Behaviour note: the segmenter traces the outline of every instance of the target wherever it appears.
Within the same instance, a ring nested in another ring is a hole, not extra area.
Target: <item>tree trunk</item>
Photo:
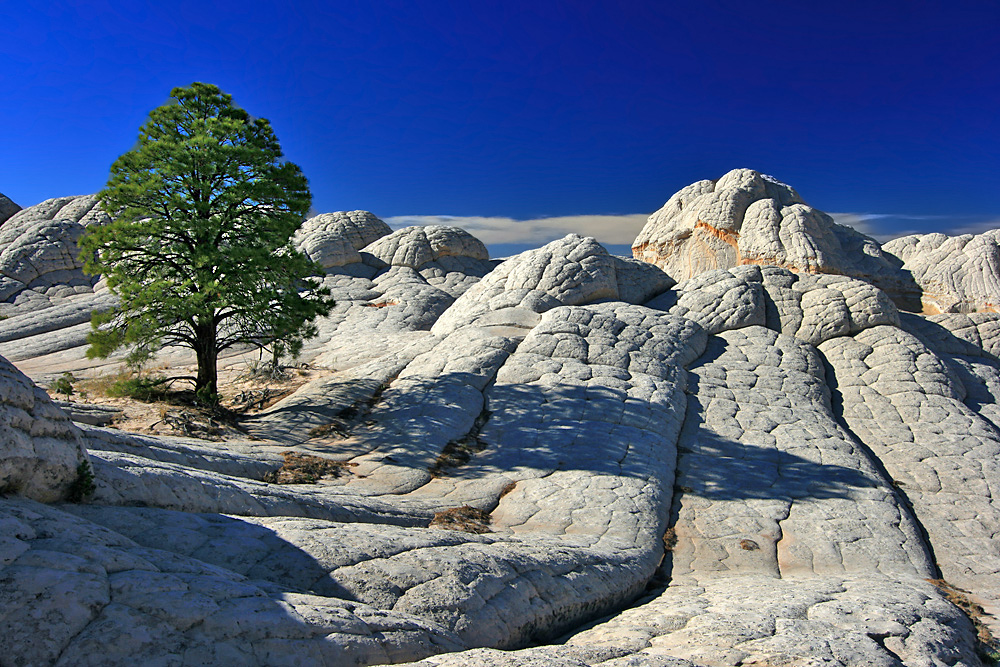
[[[198,368],[195,390],[197,395],[213,402],[217,400],[218,391],[217,374],[217,363],[218,351],[216,347],[216,328],[212,322],[199,323],[195,330],[195,350]]]

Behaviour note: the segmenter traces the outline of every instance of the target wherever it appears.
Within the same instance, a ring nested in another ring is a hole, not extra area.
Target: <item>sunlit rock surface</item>
[[[326,270],[347,264],[362,261],[358,251],[382,237],[391,233],[389,226],[376,216],[368,211],[343,211],[331,213],[321,214],[305,221],[293,237],[295,247]]]
[[[339,301],[304,354],[332,371],[244,423],[247,438],[220,442],[136,435],[70,421],[10,363],[0,368],[0,406],[9,444],[0,449],[5,494],[0,500],[0,655],[13,664],[418,664],[423,666],[982,665],[980,639],[995,620],[973,611],[980,628],[952,600],[1000,613],[1000,315],[989,313],[922,315],[903,312],[869,278],[895,265],[879,251],[857,256],[869,243],[837,229],[786,186],[744,169],[680,192],[655,219],[672,221],[670,248],[683,250],[662,266],[612,256],[593,239],[572,235],[498,263],[473,236],[453,227],[415,227],[393,232],[368,212],[332,213],[309,220],[295,241],[326,270],[324,281]],[[42,376],[60,364],[86,365],[78,339],[85,306],[64,326],[24,312],[0,323],[1,351]],[[0,224],[15,224],[0,254],[26,247],[20,237],[54,219],[81,225],[92,210],[74,200],[50,200]],[[338,470],[315,483],[275,484],[273,475],[289,450],[342,462]],[[63,502],[84,460],[93,467],[95,490],[83,504]],[[36,254],[66,260],[70,237],[56,236]],[[72,312],[55,297],[28,285],[22,289],[44,296],[52,313]]]
[[[82,273],[83,262],[76,244],[87,225],[107,221],[108,217],[99,206],[94,195],[55,198],[15,212],[0,223],[0,317],[0,353],[10,359],[19,360],[63,350],[84,344],[92,311],[107,309],[115,303],[115,299],[97,278]]]
[[[652,214],[631,247],[636,258],[659,266],[678,280],[694,277],[707,270],[745,265],[778,266],[800,273],[844,275],[872,282],[891,292],[899,291],[906,280],[899,273],[900,261],[883,252],[876,241],[851,228],[835,223],[829,215],[805,203],[793,188],[771,177],[749,169],[736,169],[715,180],[697,181],[674,194],[661,209]]]

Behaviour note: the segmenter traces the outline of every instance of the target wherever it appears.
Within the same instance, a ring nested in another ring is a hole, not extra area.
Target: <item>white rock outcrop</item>
[[[1000,606],[1000,313],[902,314],[874,279],[893,284],[897,263],[803,204],[790,188],[746,169],[678,192],[661,214],[638,254],[668,252],[667,270],[639,260],[614,257],[592,238],[572,235],[498,263],[464,230],[417,226],[393,232],[369,213],[355,212],[313,217],[296,238],[301,249],[322,264],[338,304],[305,354],[332,371],[244,423],[248,437],[221,442],[135,435],[107,428],[74,424],[7,360],[0,360],[0,484],[0,654],[6,664],[378,664],[612,667],[730,665],[952,665],[980,667]],[[46,297],[47,309],[0,320],[0,350],[30,368],[86,363],[79,350],[58,347],[80,334],[86,303],[29,284],[21,290]],[[13,215],[0,255],[63,258],[73,233],[41,242],[41,229],[77,229],[94,209],[68,198]],[[334,460],[336,470],[313,483],[275,483],[288,451]],[[83,504],[60,502],[90,460],[96,488]],[[992,283],[962,278],[951,284],[956,293],[1000,299]],[[912,264],[923,246],[906,244],[899,259]]]
[[[357,210],[320,214],[305,221],[293,237],[293,243],[296,248],[325,269],[333,268],[361,261],[358,251],[380,238],[393,232],[387,224],[370,212]]]
[[[883,253],[877,242],[849,227],[837,224],[827,214],[804,203],[795,190],[771,177],[749,169],[735,169],[715,181],[704,180],[685,187],[672,196],[662,208],[651,215],[632,245],[634,257],[658,265],[677,280],[694,277],[703,271],[744,265],[777,266],[801,273],[843,275],[873,282],[890,291],[897,287],[899,262]]]
[[[43,502],[52,502],[64,499],[81,476],[90,473],[90,465],[79,430],[59,408],[55,406],[46,394],[6,360],[0,357],[0,489],[7,494],[16,494]]]
[[[94,292],[95,279],[83,273],[77,243],[86,226],[109,218],[98,206],[95,196],[56,198],[17,212],[0,225],[0,301],[18,305],[29,305],[35,309],[49,305],[56,298]]]
[[[910,300],[913,307],[928,314],[941,313],[1000,312],[1000,230],[993,230],[977,235],[948,236],[940,233],[904,236],[885,243],[884,250],[903,261],[902,270],[909,273],[916,284],[916,289],[911,290]]]

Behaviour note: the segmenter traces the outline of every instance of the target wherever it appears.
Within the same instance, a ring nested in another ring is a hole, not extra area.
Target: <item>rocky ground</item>
[[[325,214],[306,221],[295,242],[322,266],[338,304],[286,380],[247,378],[245,355],[227,358],[223,375],[230,414],[218,418],[178,405],[101,398],[117,361],[96,362],[83,356],[89,312],[115,304],[103,284],[83,275],[71,247],[85,226],[105,220],[91,197],[55,199],[22,211],[5,205],[0,226],[0,429],[0,523],[0,648],[5,664],[349,664],[633,666],[742,665],[982,665],[996,658],[1000,590],[1000,322],[994,236],[901,239],[883,247],[805,204],[792,188],[746,169],[680,190],[636,239],[635,260],[611,256],[593,239],[572,235],[499,263],[469,234],[449,226],[393,230],[366,211]],[[75,377],[73,403],[57,406],[45,391],[67,371]],[[154,364],[164,375],[182,374],[190,358],[168,350]]]

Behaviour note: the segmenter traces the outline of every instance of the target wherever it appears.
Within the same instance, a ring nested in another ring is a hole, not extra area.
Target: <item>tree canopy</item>
[[[309,210],[311,199],[307,181],[299,167],[285,160],[268,120],[252,118],[214,85],[194,82],[190,87],[171,90],[172,101],[153,110],[140,130],[137,146],[114,161],[108,183],[97,197],[113,219],[109,224],[90,226],[80,242],[86,272],[103,275],[121,303],[116,310],[94,315],[88,355],[104,357],[123,346],[131,347],[130,362],[142,363],[164,344],[193,348],[199,363],[195,389],[202,397],[217,397],[217,358],[224,349],[243,344],[263,346],[277,343],[294,349],[315,332],[314,318],[328,313],[333,303],[315,276],[322,274],[321,268],[291,246],[291,238]]]

